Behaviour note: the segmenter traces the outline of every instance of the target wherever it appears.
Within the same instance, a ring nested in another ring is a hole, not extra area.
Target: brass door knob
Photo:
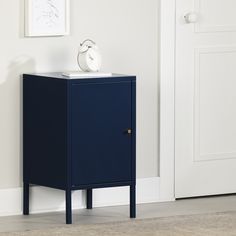
[[[133,134],[132,133],[132,129],[128,128],[125,133],[129,135]]]

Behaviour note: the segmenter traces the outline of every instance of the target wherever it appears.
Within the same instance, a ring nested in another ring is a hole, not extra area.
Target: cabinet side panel
[[[66,81],[47,78],[43,78],[25,75],[23,85],[23,144],[24,155],[23,159],[24,163],[24,182],[61,189],[65,189],[66,185],[66,174],[67,134],[67,112],[67,86]]]

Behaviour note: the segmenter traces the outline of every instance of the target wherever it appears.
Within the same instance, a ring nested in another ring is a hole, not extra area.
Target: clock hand
[[[90,54],[89,57],[91,60],[95,60],[94,59]]]

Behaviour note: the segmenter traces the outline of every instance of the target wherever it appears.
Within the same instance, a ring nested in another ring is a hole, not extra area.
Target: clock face
[[[101,56],[98,50],[92,48],[88,50],[86,54],[86,60],[87,66],[90,71],[94,71],[95,72],[100,70],[101,66]]]

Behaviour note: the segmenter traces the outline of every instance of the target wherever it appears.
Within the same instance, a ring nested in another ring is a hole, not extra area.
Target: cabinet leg
[[[136,187],[135,185],[131,185],[130,188],[130,218],[136,218]]]
[[[23,214],[25,215],[29,215],[29,185],[28,183],[24,183],[23,186]]]
[[[72,224],[72,211],[71,196],[71,190],[66,190],[66,224]]]
[[[86,193],[87,197],[87,209],[92,209],[93,205],[92,202],[92,198],[93,200],[92,196],[93,192],[92,194],[92,189],[87,189],[87,195]]]

